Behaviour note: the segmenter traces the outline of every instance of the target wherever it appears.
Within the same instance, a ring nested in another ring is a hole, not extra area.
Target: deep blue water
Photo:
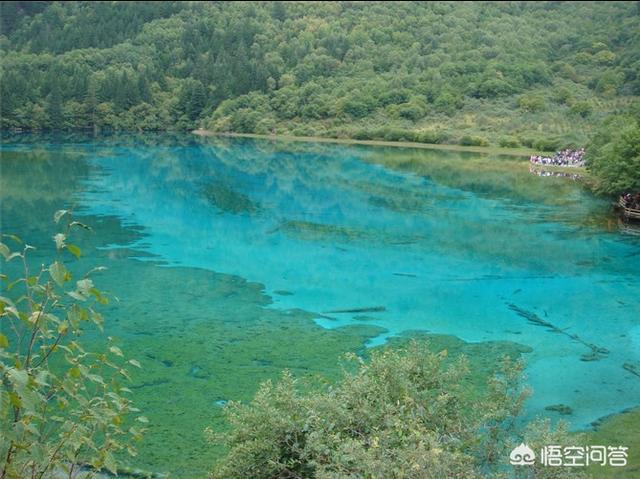
[[[143,233],[129,246],[140,261],[161,259],[166,265],[196,267],[234,275],[263,284],[274,303],[266,307],[285,310],[295,308],[317,313],[315,321],[325,329],[363,323],[380,326],[386,331],[370,341],[370,345],[385,343],[388,337],[416,330],[455,335],[466,341],[510,340],[533,348],[527,356],[527,380],[535,392],[527,407],[530,414],[541,412],[547,404],[567,404],[575,411],[569,419],[575,428],[584,427],[597,418],[639,404],[640,380],[622,365],[640,366],[640,238],[621,233],[607,201],[593,197],[579,183],[566,179],[531,176],[524,159],[425,150],[183,137],[162,139],[151,135],[125,138],[10,138],[3,143],[2,175],[13,182],[3,194],[3,229],[28,234],[30,219],[39,216],[38,203],[19,203],[19,191],[34,187],[58,189],[60,170],[75,184],[66,200],[82,216],[118,218],[125,227],[136,227]],[[57,168],[39,170],[35,186],[28,175],[17,170],[21,161],[44,162]],[[518,315],[513,306],[534,314],[566,333],[553,332]],[[610,351],[597,361],[584,361],[591,350],[584,342]],[[115,234],[106,249],[116,249],[126,241]],[[361,309],[370,311],[349,313],[331,311]],[[64,161],[78,166],[62,168]]]

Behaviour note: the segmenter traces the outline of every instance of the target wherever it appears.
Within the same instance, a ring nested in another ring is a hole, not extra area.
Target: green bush
[[[276,126],[276,122],[273,118],[267,117],[259,120],[254,130],[256,134],[271,134],[274,130]]]
[[[240,133],[254,133],[258,123],[261,119],[261,114],[258,112],[245,107],[234,112],[233,113],[230,118],[232,131]]]
[[[315,132],[312,127],[311,127],[307,125],[300,125],[292,130],[292,134],[295,136],[314,136]]]
[[[401,128],[387,127],[374,130],[366,129],[357,130],[351,134],[351,137],[358,140],[402,141],[428,143],[438,143],[442,142],[444,137],[440,132],[432,131],[414,131]]]
[[[585,101],[578,101],[572,105],[570,110],[572,114],[585,118],[589,116],[593,111],[593,106],[589,102]]]
[[[508,137],[504,137],[500,138],[499,142],[499,146],[507,148],[516,148],[520,146],[520,143],[517,138],[509,136]]]
[[[384,127],[373,130],[367,129],[358,130],[354,132],[352,137],[356,139],[365,140],[394,141],[418,141],[418,133],[414,131],[402,128],[388,127]]]
[[[519,108],[525,111],[530,112],[535,112],[540,111],[544,109],[546,105],[545,99],[539,95],[531,94],[526,94],[518,97],[518,104]]]
[[[211,474],[212,479],[333,478],[473,478],[503,477],[504,463],[511,449],[526,436],[533,448],[548,444],[565,444],[569,442],[565,430],[552,431],[548,423],[536,423],[522,430],[516,430],[516,420],[527,394],[520,381],[522,365],[505,358],[502,370],[491,379],[482,398],[469,393],[467,380],[468,368],[465,358],[448,359],[446,351],[431,352],[425,342],[414,342],[405,347],[373,352],[369,362],[352,356],[357,368],[346,373],[341,383],[302,393],[295,378],[286,372],[278,383],[264,382],[251,404],[230,403],[225,410],[232,431],[216,434],[209,430],[211,441],[225,443],[230,451]],[[536,474],[536,478],[574,477],[575,470],[548,468]]]
[[[532,145],[536,150],[545,151],[557,151],[561,146],[561,140],[557,138],[541,138],[534,141]]]
[[[355,118],[361,118],[366,116],[374,110],[377,105],[374,97],[366,93],[356,90],[349,94],[349,95],[342,99],[342,104],[341,108],[343,112]]]
[[[460,138],[459,144],[465,146],[489,146],[489,142],[486,138],[479,136],[471,136],[467,135]]]
[[[569,88],[565,87],[560,87],[553,92],[553,100],[560,104],[569,105],[573,105],[573,93]]]
[[[427,105],[423,98],[419,97],[414,97],[409,100],[411,101],[399,105],[398,112],[399,116],[406,119],[410,120],[414,122],[419,120],[425,116],[427,112]]]
[[[464,102],[462,97],[453,93],[447,91],[443,91],[435,100],[434,105],[437,111],[450,115],[463,106]]]
[[[352,138],[358,140],[370,140],[374,139],[374,136],[370,130],[361,129],[356,131],[352,134]]]
[[[432,130],[421,131],[416,133],[416,141],[422,143],[435,144],[442,143],[446,140],[444,134],[440,132]]]
[[[595,188],[602,193],[615,194],[640,191],[640,113],[630,113],[610,117],[602,124],[587,148],[587,166],[596,178]]]
[[[533,148],[533,146],[536,140],[536,138],[528,137],[520,137],[519,140],[522,145],[531,148]]]

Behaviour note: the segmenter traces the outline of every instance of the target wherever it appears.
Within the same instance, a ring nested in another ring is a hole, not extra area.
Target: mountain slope
[[[605,115],[624,108],[640,94],[640,7],[634,2],[106,2],[52,2],[40,14],[18,10],[10,31],[1,39],[0,108],[3,128],[56,128],[185,129],[200,126],[222,131],[340,136],[475,144],[534,145],[544,148],[585,141],[593,125]]]

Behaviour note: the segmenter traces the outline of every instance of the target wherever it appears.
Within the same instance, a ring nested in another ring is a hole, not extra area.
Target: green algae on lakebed
[[[123,228],[115,218],[93,218],[90,222],[98,234],[88,234],[78,242],[88,254],[68,265],[75,275],[100,263],[109,268],[94,277],[95,283],[113,299],[102,311],[106,315],[105,332],[114,338],[127,357],[138,359],[143,369],[131,371],[134,379],[127,386],[132,390],[134,405],[149,418],[148,432],[136,446],[140,454],[135,458],[122,457],[123,463],[133,467],[181,478],[202,478],[225,452],[224,448],[206,443],[204,432],[206,426],[223,433],[227,427],[222,410],[227,401],[250,401],[262,381],[278,379],[286,368],[311,388],[340,379],[343,354],[351,351],[365,357],[370,350],[363,345],[367,340],[383,332],[382,328],[365,324],[326,330],[312,320],[318,315],[300,310],[280,310],[269,307],[273,300],[265,294],[263,286],[235,276],[216,273],[196,268],[163,267],[161,263],[130,248],[94,248],[111,240],[113,231]],[[467,343],[455,337],[415,332],[391,339],[387,347],[399,346],[413,338],[427,340],[434,351],[447,350],[450,361],[462,354],[468,356],[470,371],[465,381],[465,393],[481,399],[487,379],[498,369],[501,356],[519,357],[531,348],[506,341]],[[84,338],[87,350],[100,350],[104,345],[104,337],[88,332]],[[129,240],[144,238],[137,232],[129,231]]]
[[[151,262],[132,261],[123,258],[111,260],[111,268],[100,277],[99,284],[109,284],[111,293],[124,299],[109,307],[107,333],[115,337],[125,354],[138,360],[142,366],[142,371],[135,371],[131,386],[135,403],[149,419],[149,431],[138,445],[139,453],[134,465],[150,470],[173,473],[175,477],[203,477],[223,451],[206,443],[203,433],[205,426],[224,431],[222,407],[227,400],[248,401],[262,381],[278,378],[286,368],[298,377],[313,379],[317,375],[334,379],[339,372],[338,357],[349,351],[362,351],[366,340],[381,333],[381,328],[370,326],[348,327],[327,331],[313,323],[313,314],[297,310],[282,311],[266,307],[271,299],[263,293],[261,285],[247,282],[237,277],[193,269],[159,267]],[[127,261],[127,276],[121,277],[117,261]],[[126,296],[129,290],[137,290],[135,297]]]
[[[109,292],[122,299],[106,308],[107,333],[114,336],[126,355],[139,360],[143,370],[134,372],[131,387],[135,404],[149,419],[149,431],[138,445],[139,455],[132,463],[137,467],[158,472],[169,472],[175,477],[203,477],[224,452],[223,448],[206,443],[203,432],[206,426],[222,432],[226,427],[222,407],[228,400],[249,401],[262,381],[279,378],[285,368],[311,386],[324,382],[337,380],[341,374],[341,358],[347,351],[367,356],[366,340],[381,333],[381,328],[364,324],[327,330],[313,323],[314,314],[298,310],[281,310],[270,308],[271,298],[264,294],[262,285],[235,277],[192,268],[160,267],[152,261],[133,261],[127,257],[133,251],[108,250],[104,259],[110,266],[96,281],[99,285],[109,285]],[[451,359],[463,353],[469,358],[470,370],[467,393],[480,397],[487,378],[495,372],[504,354],[515,357],[530,350],[514,343],[500,342],[470,344],[451,336],[415,334],[393,339],[389,345],[397,345],[413,337],[427,339],[434,350],[447,350]],[[120,275],[125,262],[128,274]],[[137,291],[135,296],[127,296],[127,291]]]
[[[611,415],[594,422],[594,430],[585,432],[583,435],[588,445],[599,446],[619,446],[628,447],[628,461],[626,467],[602,467],[598,465],[592,465],[587,470],[593,478],[612,479],[631,479],[640,477],[640,408],[634,408],[618,414]]]

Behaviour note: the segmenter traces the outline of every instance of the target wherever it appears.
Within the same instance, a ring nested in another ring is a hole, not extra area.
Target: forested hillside
[[[525,145],[548,149],[570,143],[583,143],[602,118],[625,108],[640,94],[640,2],[34,2],[2,2],[0,109],[3,128],[44,129],[188,129],[200,127],[223,131],[333,136],[512,146]]]

